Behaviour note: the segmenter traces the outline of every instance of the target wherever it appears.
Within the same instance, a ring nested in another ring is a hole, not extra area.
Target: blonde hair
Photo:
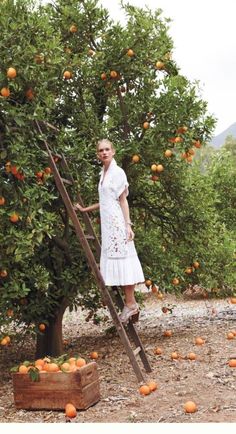
[[[100,144],[103,144],[101,143],[108,145],[112,146],[111,147],[111,150],[112,148],[115,152],[115,149],[112,142],[110,140],[106,139],[102,139],[98,141],[96,145],[97,152],[99,149]]]

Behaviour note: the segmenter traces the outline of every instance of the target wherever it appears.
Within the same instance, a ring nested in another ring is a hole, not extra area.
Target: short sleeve
[[[126,192],[126,196],[128,196],[129,192],[128,188],[129,184],[125,173],[123,169],[119,168],[120,170],[114,175],[113,184],[116,198],[117,200],[124,191]]]

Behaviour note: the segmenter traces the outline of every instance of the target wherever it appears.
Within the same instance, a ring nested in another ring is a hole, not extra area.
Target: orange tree
[[[97,200],[97,184],[99,172],[95,152],[97,138],[108,137],[116,145],[118,162],[126,170],[130,184],[130,200],[131,214],[136,226],[137,246],[146,276],[169,290],[203,279],[208,275],[207,264],[209,257],[209,230],[215,243],[216,238],[215,219],[209,192],[210,186],[198,176],[198,188],[190,175],[192,158],[210,136],[215,121],[207,113],[207,105],[198,95],[198,88],[181,75],[172,55],[173,43],[168,34],[168,20],[163,18],[160,10],[153,12],[125,5],[127,20],[124,26],[109,19],[108,12],[92,0],[58,0],[51,4],[37,7],[28,0],[7,0],[1,3],[0,126],[1,143],[0,158],[1,181],[0,190],[1,245],[0,268],[0,304],[2,337],[14,326],[21,324],[37,336],[37,355],[59,354],[63,351],[62,338],[62,320],[65,309],[80,305],[95,310],[99,305],[99,298],[85,260],[70,225],[67,213],[54,186],[41,136],[35,128],[35,119],[43,126],[43,133],[54,153],[64,153],[86,203]],[[53,125],[57,131],[47,125]]]

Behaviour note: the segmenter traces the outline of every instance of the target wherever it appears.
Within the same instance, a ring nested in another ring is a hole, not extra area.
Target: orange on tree
[[[152,164],[151,166],[151,170],[155,172],[156,170],[157,172],[157,165],[156,164]]]
[[[107,78],[107,76],[105,72],[104,71],[101,75],[101,79],[104,80],[108,79]]]
[[[15,212],[11,214],[9,219],[11,219],[9,220],[13,223],[17,223],[19,220],[19,215]]]
[[[17,72],[15,68],[11,67],[9,67],[7,71],[7,77],[11,79],[15,78],[17,76]]]
[[[200,263],[198,261],[194,261],[193,263],[193,267],[196,269],[198,269],[200,267]]]
[[[192,267],[188,267],[185,269],[185,273],[187,274],[191,274],[193,271]]]
[[[134,163],[138,163],[140,160],[140,156],[135,154],[135,155],[132,156],[132,162]]]
[[[159,177],[157,175],[153,175],[149,178],[154,182],[155,182],[159,180]]]
[[[72,74],[69,70],[65,70],[67,71],[64,71],[63,76],[65,80],[68,80],[72,78]]]
[[[26,98],[30,101],[34,99],[35,95],[33,90],[34,89],[30,88],[26,90],[25,94]]]
[[[128,49],[127,54],[129,57],[133,57],[134,55],[134,51],[132,49]]]
[[[7,270],[4,269],[0,271],[0,277],[3,278],[7,277],[8,273]]]
[[[110,77],[113,78],[117,78],[118,74],[115,70],[111,70],[110,73]]]
[[[143,123],[143,127],[146,131],[150,126],[150,123],[146,121]]]
[[[46,328],[46,325],[43,323],[41,323],[38,325],[38,329],[42,332],[44,332]]]
[[[176,277],[172,279],[172,284],[176,286],[179,285],[180,282],[178,278],[177,279]]]
[[[70,32],[72,33],[76,33],[78,31],[78,27],[74,24],[72,24],[69,29]]]
[[[6,98],[10,96],[10,89],[8,87],[4,87],[2,88],[1,88],[0,92],[1,96],[6,97]]]
[[[174,143],[175,141],[175,143],[179,143],[183,142],[183,138],[179,136],[175,137]]]
[[[14,316],[14,312],[13,309],[8,309],[7,312],[7,316],[11,318],[12,317]]]
[[[75,418],[77,416],[77,412],[75,406],[71,403],[67,403],[65,407],[65,413],[67,417],[71,418]]]
[[[148,287],[151,286],[152,282],[150,279],[146,279],[145,281],[145,285]]]
[[[162,164],[158,164],[156,168],[156,171],[160,173],[164,171],[164,168]]]
[[[193,144],[196,148],[201,148],[201,146],[202,146],[200,141],[199,140],[195,140],[194,139]]]
[[[160,61],[157,61],[155,64],[156,69],[161,70],[163,70],[165,66],[164,62]]]
[[[44,170],[44,173],[49,174],[47,175],[51,174],[52,170],[50,167],[46,167]]]
[[[172,156],[173,154],[171,150],[167,149],[164,153],[165,157],[167,157],[167,158]]]
[[[5,198],[2,196],[0,196],[0,206],[3,206],[5,203]]]

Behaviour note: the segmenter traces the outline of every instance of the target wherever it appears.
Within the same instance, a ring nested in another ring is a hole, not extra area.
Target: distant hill
[[[212,146],[216,149],[219,149],[225,142],[226,137],[230,135],[236,138],[236,122],[230,126],[225,130],[221,133],[214,137],[213,138],[210,144]]]

